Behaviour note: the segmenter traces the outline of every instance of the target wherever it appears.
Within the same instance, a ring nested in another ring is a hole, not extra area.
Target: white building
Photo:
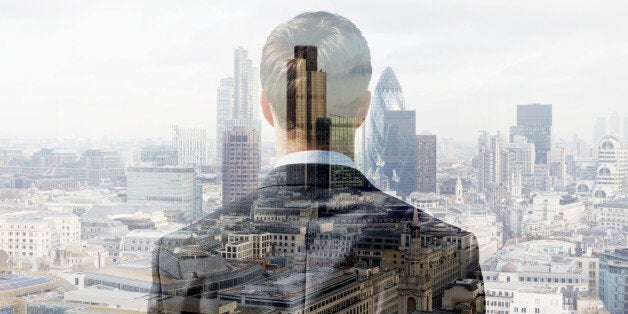
[[[176,230],[170,229],[155,230],[149,229],[136,229],[126,234],[122,239],[120,245],[120,255],[137,255],[150,256],[158,240],[167,235],[169,235]]]
[[[10,257],[33,258],[39,258],[48,255],[49,250],[71,243],[77,242],[81,240],[81,227],[79,219],[75,214],[69,213],[60,213],[47,210],[41,210],[37,211],[30,211],[9,213],[0,216],[0,250],[6,251]]]
[[[618,229],[622,229],[628,226],[628,199],[619,199],[621,200],[610,201],[599,204],[594,208],[596,222],[602,227]]]
[[[604,136],[598,146],[598,163],[596,180],[593,190],[593,196],[597,198],[607,198],[617,194],[626,193],[628,174],[628,150],[623,148],[620,140],[614,136]]]
[[[504,248],[493,258],[482,264],[482,271],[485,283],[487,307],[487,313],[524,313],[521,308],[527,308],[525,313],[534,313],[536,307],[540,309],[538,313],[548,313],[547,309],[554,309],[556,305],[551,300],[560,300],[559,307],[562,312],[562,308],[574,310],[576,301],[575,296],[581,293],[593,293],[598,290],[599,264],[597,257],[575,256],[576,250],[576,245],[570,242],[550,240],[538,240],[525,242],[510,246]],[[536,303],[536,299],[544,295],[542,303]],[[545,289],[540,292],[539,287]],[[518,312],[514,311],[517,306]]]
[[[154,205],[166,210],[178,210],[182,211],[188,221],[202,217],[202,189],[201,185],[195,182],[195,172],[194,168],[188,167],[166,167],[129,167],[127,170],[127,203],[130,205]]]
[[[512,142],[506,145],[506,149],[508,152],[508,172],[511,174],[518,174],[530,176],[534,174],[535,152],[535,148],[534,143],[529,143],[526,137],[518,135],[514,135]]]

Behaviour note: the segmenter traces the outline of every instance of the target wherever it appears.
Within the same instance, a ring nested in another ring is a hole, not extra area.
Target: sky
[[[345,16],[356,24],[368,41],[373,63],[372,91],[384,67],[392,66],[403,88],[407,107],[417,111],[417,131],[429,131],[439,136],[468,141],[476,140],[479,130],[507,133],[516,120],[516,104],[553,103],[555,136],[570,139],[574,133],[585,139],[592,139],[594,118],[614,114],[628,117],[628,21],[628,3],[624,1],[585,2],[569,1],[267,1],[34,1],[0,1],[0,137],[57,137],[168,138],[174,124],[205,127],[210,137],[215,135],[216,89],[220,79],[233,74],[233,50],[239,46],[246,48],[254,64],[259,64],[262,46],[269,32],[279,24],[302,12],[324,10]],[[264,121],[263,136],[272,134]]]

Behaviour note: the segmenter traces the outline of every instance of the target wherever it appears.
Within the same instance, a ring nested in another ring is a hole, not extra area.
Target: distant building
[[[504,138],[499,134],[489,137],[487,133],[482,133],[478,139],[478,187],[480,192],[487,192],[495,189],[498,187],[508,187],[509,182],[508,167],[508,155]]]
[[[223,136],[223,132],[227,130],[226,120],[233,119],[234,103],[234,81],[232,77],[221,78],[219,86],[217,89],[217,96],[216,133],[217,137],[216,146],[216,165],[220,168],[222,165],[222,156]]]
[[[259,140],[258,132],[254,130],[250,130],[246,127],[235,127],[234,130],[223,132],[223,142],[222,175],[223,203],[231,202],[247,195],[255,190],[258,186],[259,160]]]
[[[598,117],[594,126],[593,143],[599,143],[603,137],[607,135],[606,124],[606,118],[604,117]]]
[[[144,205],[149,204],[157,206],[165,210],[180,210],[185,214],[185,219],[189,221],[200,218],[202,214],[202,203],[201,186],[195,182],[195,172],[194,168],[186,167],[129,167],[127,171],[127,203],[130,205]]]
[[[49,251],[57,247],[76,242],[81,241],[81,227],[79,219],[75,214],[69,213],[61,213],[45,210],[35,211],[8,213],[0,216],[0,250],[7,252],[9,256],[16,259],[33,258],[39,258],[44,256],[48,256]]]
[[[49,179],[49,182],[40,182],[46,189],[52,184],[56,184],[53,179],[65,177],[70,177],[80,184],[95,186],[111,185],[123,180],[125,170],[120,159],[119,153],[115,151],[98,149],[85,151],[81,156],[72,151],[49,149],[42,149],[38,152],[34,153],[30,159],[18,158],[12,160],[4,167],[0,169],[2,173],[25,176],[35,179]],[[58,186],[62,187],[71,186],[71,182],[65,181]]]
[[[179,165],[184,165],[193,166],[206,164],[207,148],[207,139],[206,130],[201,128],[191,128],[175,125],[173,128],[172,138],[173,144],[178,153]]]
[[[388,189],[396,191],[399,196],[403,198],[416,190],[417,186],[417,143],[415,127],[416,121],[416,112],[407,110],[395,110],[385,112],[384,117],[384,149],[382,157],[383,165],[380,169],[380,174],[379,179],[383,180],[387,183]]]
[[[628,149],[624,148],[620,140],[614,136],[604,136],[598,146],[598,154],[597,173],[593,190],[592,195],[597,198],[608,198],[618,194],[622,194],[628,192]]]
[[[514,136],[510,143],[505,146],[508,152],[508,172],[512,174],[518,173],[522,175],[531,175],[534,173],[535,153],[535,147],[533,143],[529,143],[525,137],[521,136]]]
[[[365,132],[365,141],[364,150],[365,164],[364,168],[366,173],[373,177],[379,170],[383,166],[384,152],[386,147],[385,134],[384,116],[387,111],[405,110],[405,100],[401,86],[393,70],[388,66],[382,73],[375,88],[369,111],[368,117],[364,124]]]
[[[535,144],[535,163],[540,164],[548,164],[548,154],[551,150],[552,130],[552,104],[527,104],[527,105],[517,105],[517,125],[510,128],[511,143],[515,135],[520,135],[526,137],[529,143]]]
[[[178,153],[177,149],[173,146],[166,146],[163,145],[159,146],[147,146],[141,149],[141,162],[146,162],[150,163],[154,166],[176,166],[179,164]]]
[[[610,228],[621,230],[628,226],[628,199],[621,199],[617,200],[609,201],[598,204],[595,206],[596,218],[597,216],[596,222],[601,226],[605,228],[612,229]]]
[[[437,183],[436,179],[437,171],[437,139],[436,135],[427,133],[416,135],[417,143],[417,189],[418,192],[437,192]]]

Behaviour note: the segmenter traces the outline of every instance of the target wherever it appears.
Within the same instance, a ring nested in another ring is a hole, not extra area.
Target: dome
[[[613,136],[605,136],[600,140],[599,149],[602,150],[606,150],[621,149],[622,147],[620,140],[617,137]]]
[[[501,269],[501,272],[505,272],[516,273],[518,271],[516,266],[514,264],[510,263],[507,263],[503,265]]]

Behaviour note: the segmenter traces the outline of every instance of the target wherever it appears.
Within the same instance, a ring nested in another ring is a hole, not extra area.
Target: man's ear
[[[357,112],[357,116],[360,120],[360,125],[359,125],[355,127],[359,127],[364,121],[365,120],[369,110],[371,101],[371,92],[367,90],[362,97],[360,105]]]
[[[272,113],[269,102],[265,93],[265,91],[262,91],[260,101],[262,109],[263,114],[266,120],[270,125],[270,126],[274,126],[274,123]]]

